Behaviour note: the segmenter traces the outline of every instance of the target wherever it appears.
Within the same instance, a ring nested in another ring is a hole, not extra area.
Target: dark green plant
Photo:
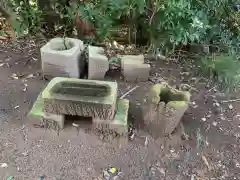
[[[19,36],[29,34],[27,33],[34,34],[40,30],[42,21],[41,16],[42,12],[38,9],[36,0],[7,0],[9,1],[8,3],[11,8],[15,11],[17,15],[17,19],[15,21],[13,25],[13,27]]]
[[[239,70],[240,65],[240,61],[233,55],[229,55],[223,54],[217,55],[213,54],[213,55],[202,58],[201,61],[200,66],[199,64],[200,72],[204,75],[208,77],[218,84],[221,89],[228,91],[233,91],[237,89],[239,87],[240,83],[240,68]]]

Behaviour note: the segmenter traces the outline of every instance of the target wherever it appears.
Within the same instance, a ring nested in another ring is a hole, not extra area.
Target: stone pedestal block
[[[135,55],[137,56],[131,55],[121,56],[121,65],[122,73],[124,77],[124,80],[127,81],[131,82],[134,81],[147,81],[149,76],[150,70],[150,65],[148,64],[144,64],[144,56],[142,55]]]
[[[157,84],[152,86],[151,90],[150,90],[147,102],[147,107],[143,109],[144,117],[144,121],[148,129],[154,137],[164,136],[168,135],[172,133],[179,123],[185,111],[187,110],[189,101],[190,101],[190,96],[189,92],[181,91],[172,88],[165,84]]]
[[[81,54],[84,48],[83,43],[81,40],[70,38],[55,38],[51,40],[45,45],[40,49],[41,53],[42,67],[43,74],[44,76],[53,77],[74,77],[79,78],[80,75],[83,71],[85,63],[83,59],[81,59]]]
[[[37,99],[33,105],[31,110],[28,115],[30,116],[28,117],[34,117],[38,124],[39,123],[43,123],[44,120],[47,121],[53,122],[52,124],[54,124],[54,122],[58,125],[58,127],[52,127],[55,129],[63,129],[64,127],[64,123],[65,119],[64,115],[58,115],[44,112],[43,107],[44,103],[42,97],[42,93],[40,93]]]
[[[98,47],[92,46],[89,45],[88,50],[89,55],[88,70],[88,79],[97,80],[103,80],[105,75],[109,68],[109,64],[108,59],[104,54],[104,50],[102,47]]]
[[[97,118],[93,118],[93,126],[96,128],[107,131],[110,130],[112,130],[116,132],[121,135],[127,135],[128,133],[128,126],[127,121],[128,117],[129,101],[130,100],[124,99],[118,99],[117,102],[117,108],[116,113],[113,120],[102,120]]]
[[[113,119],[115,113],[115,109],[117,94],[117,83],[115,82],[88,80],[73,78],[68,78],[59,77],[52,79],[44,90],[42,94],[44,101],[44,111],[49,113],[56,114],[76,115],[81,116],[103,119]]]

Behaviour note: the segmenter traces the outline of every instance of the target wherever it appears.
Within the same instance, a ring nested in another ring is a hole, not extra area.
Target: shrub
[[[234,91],[235,90],[239,87],[240,81],[240,61],[233,55],[227,55],[223,54],[217,55],[213,54],[213,55],[202,58],[200,65],[200,72],[204,75],[211,78],[213,80],[217,83],[222,90],[230,91]]]

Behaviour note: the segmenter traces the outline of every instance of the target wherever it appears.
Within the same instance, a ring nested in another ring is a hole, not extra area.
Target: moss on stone
[[[159,102],[163,102],[167,105],[174,106],[182,106],[186,105],[189,101],[190,100],[190,96],[189,92],[183,91],[178,90],[171,87],[166,84],[157,84],[153,85],[150,91],[150,99],[151,103],[158,104]]]
[[[40,93],[38,97],[37,98],[37,99],[33,105],[32,108],[28,114],[30,116],[42,117],[46,114],[43,112],[43,108],[44,102],[42,98],[42,93]]]
[[[117,102],[117,109],[114,119],[112,123],[115,124],[127,125],[128,112],[129,106],[129,100],[125,99],[118,99]]]

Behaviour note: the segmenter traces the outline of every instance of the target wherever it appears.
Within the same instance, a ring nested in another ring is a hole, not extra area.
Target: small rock
[[[25,157],[28,156],[28,152],[25,152],[21,154]]]
[[[215,126],[217,126],[218,123],[215,121],[213,121],[212,125]]]
[[[231,111],[233,108],[232,104],[229,104],[228,107]]]
[[[201,120],[205,122],[206,120],[206,118],[201,118]]]
[[[220,107],[220,104],[217,102],[213,104],[216,105],[214,106]]]
[[[76,123],[72,123],[72,126],[78,128],[79,126],[80,125]]]

